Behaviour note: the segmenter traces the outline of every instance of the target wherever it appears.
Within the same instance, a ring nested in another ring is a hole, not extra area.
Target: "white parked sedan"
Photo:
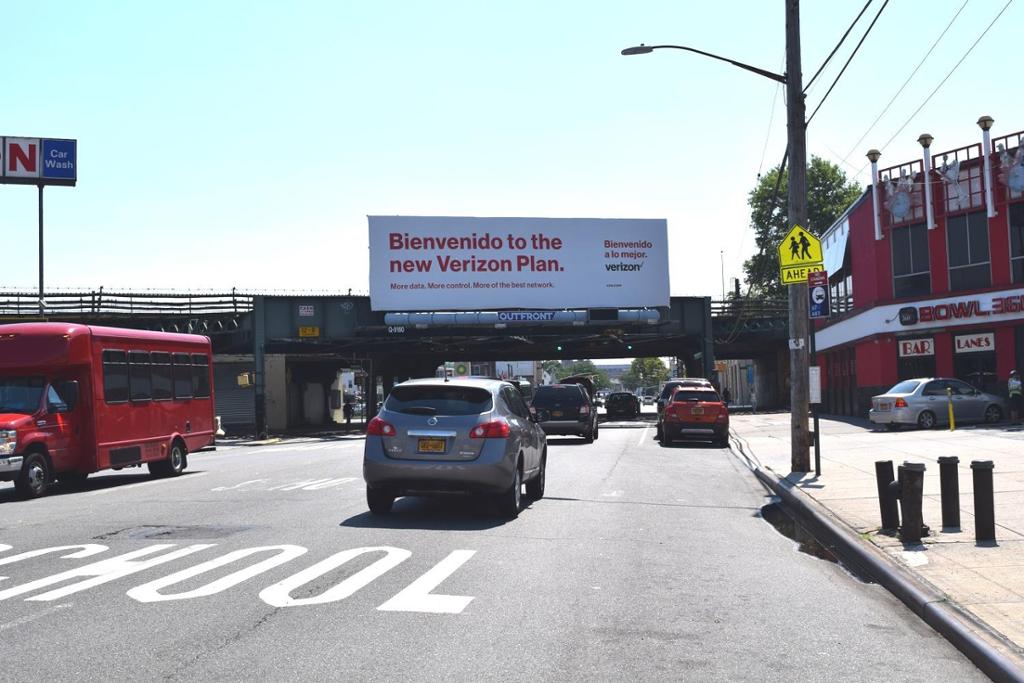
[[[961,380],[946,378],[917,378],[901,381],[884,394],[872,397],[869,418],[872,423],[885,425],[890,428],[898,428],[902,425],[915,425],[924,429],[930,429],[940,424],[948,424],[949,407],[952,403],[955,422],[981,422],[992,423],[1001,421],[1005,412],[1005,402],[1001,397],[981,391]]]

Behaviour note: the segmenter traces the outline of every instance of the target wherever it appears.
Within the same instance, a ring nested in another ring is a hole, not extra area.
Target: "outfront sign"
[[[77,178],[77,141],[66,139],[11,137],[4,137],[0,146],[0,183],[11,184],[56,185],[75,185]]]
[[[817,237],[799,225],[795,225],[777,246],[780,266],[780,278],[783,284],[789,285],[806,283],[810,272],[824,270],[821,244]]]
[[[648,307],[669,306],[667,223],[662,219],[592,219],[369,216],[371,308],[376,311],[413,311]]]

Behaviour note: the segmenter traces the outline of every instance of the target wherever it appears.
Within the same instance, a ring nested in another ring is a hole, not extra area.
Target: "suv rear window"
[[[716,392],[708,390],[690,389],[680,389],[673,395],[672,400],[676,402],[687,401],[720,402],[720,398]]]
[[[387,410],[400,413],[422,415],[475,415],[492,410],[492,397],[490,392],[484,388],[445,385],[420,385],[418,386],[395,387],[389,395],[384,406]]]
[[[549,409],[557,405],[568,406],[579,406],[585,403],[582,386],[576,385],[545,385],[537,388],[532,401],[534,407],[540,409]]]

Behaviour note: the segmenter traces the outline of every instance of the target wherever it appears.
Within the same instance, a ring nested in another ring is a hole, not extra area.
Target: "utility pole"
[[[786,76],[788,144],[789,157],[787,230],[798,224],[807,230],[806,141],[805,105],[802,84],[799,13],[799,0],[786,0]],[[810,468],[808,417],[809,405],[809,366],[807,342],[809,329],[808,290],[806,282],[788,285],[789,312],[791,415],[791,469],[795,472],[809,472]]]

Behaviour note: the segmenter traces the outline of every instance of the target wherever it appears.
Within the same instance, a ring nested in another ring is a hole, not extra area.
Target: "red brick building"
[[[1013,368],[1024,369],[1024,168],[1023,131],[990,139],[991,118],[979,119],[981,142],[933,154],[930,136],[921,136],[923,157],[878,171],[873,161],[873,184],[822,237],[833,300],[833,317],[819,326],[816,339],[822,373],[824,411],[865,417],[872,395],[881,393],[901,379],[926,376],[958,377],[980,388],[1005,395],[1006,378]]]

